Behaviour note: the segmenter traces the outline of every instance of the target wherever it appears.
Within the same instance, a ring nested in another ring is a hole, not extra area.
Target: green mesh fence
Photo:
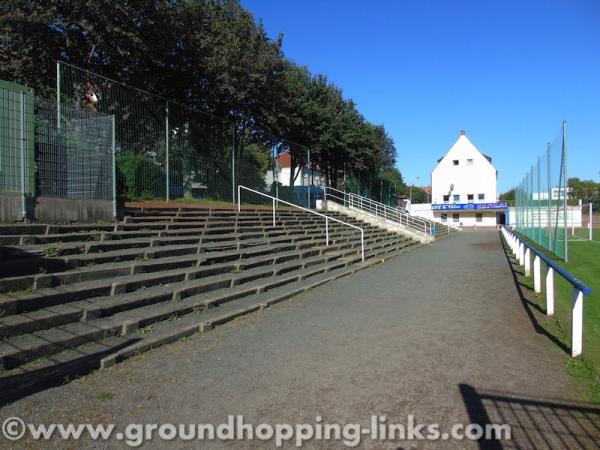
[[[34,141],[35,119],[34,115],[35,99],[32,91],[28,87],[0,80],[0,195],[22,195],[31,196],[35,191],[35,168]]]
[[[568,256],[567,245],[567,225],[572,218],[568,215],[566,195],[567,195],[567,167],[566,122],[554,140],[548,144],[546,151],[529,170],[515,191],[515,227],[522,234],[566,261]]]
[[[63,102],[115,116],[116,142],[117,183],[119,194],[127,200],[160,199],[183,199],[206,198],[225,200],[232,200],[231,179],[231,149],[233,145],[233,127],[214,117],[198,112],[158,96],[64,63],[58,63],[57,92]]]

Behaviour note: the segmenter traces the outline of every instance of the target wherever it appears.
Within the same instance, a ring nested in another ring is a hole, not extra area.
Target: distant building
[[[506,222],[507,204],[498,202],[497,193],[497,171],[492,163],[492,159],[478,150],[467,137],[464,131],[461,131],[459,137],[443,158],[439,158],[437,166],[432,171],[431,205],[411,205],[411,213],[446,223],[451,223],[455,225],[485,227],[495,226]]]
[[[316,165],[304,165],[300,170],[294,181],[294,186],[324,186],[325,182],[324,176],[323,174]],[[276,158],[277,176],[277,181],[283,186],[290,186],[291,160],[291,154],[286,152],[281,154]],[[265,182],[270,185],[273,181],[273,176],[271,171],[268,171],[266,177]],[[294,171],[298,172],[299,169],[297,165]]]

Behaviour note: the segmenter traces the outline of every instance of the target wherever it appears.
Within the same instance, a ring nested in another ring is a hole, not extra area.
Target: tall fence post
[[[116,138],[115,134],[116,132],[115,119],[115,115],[112,115],[111,120],[111,132],[112,134],[111,139],[112,161],[112,186],[113,208],[113,219],[117,220],[117,182],[116,159]]]
[[[20,158],[21,200],[21,214],[24,222],[27,218],[25,185],[26,187],[25,178],[25,92],[21,90],[20,101]]]
[[[56,97],[57,119],[57,129],[60,130],[60,118],[61,110],[60,105],[61,105],[60,101],[61,91],[61,79],[60,62],[57,61],[56,66],[56,84],[57,82],[56,89]]]
[[[552,198],[551,175],[551,144],[547,143],[547,167],[548,175],[547,173],[548,183],[548,208],[547,212],[548,236],[548,248],[553,250],[552,237]]]
[[[165,140],[166,162],[166,200],[170,202],[170,171],[169,148],[169,102],[167,99],[166,103],[165,114]]]
[[[312,179],[309,177],[308,181],[307,198],[307,208],[311,207],[310,197],[310,193],[311,187],[310,187]],[[307,166],[310,171],[311,175],[312,173],[310,158],[310,149],[307,149]]]
[[[568,205],[567,200],[567,156],[567,122],[563,120],[562,133],[562,145],[563,175],[563,186],[558,187],[563,189],[564,217],[564,240],[565,262],[568,262],[568,242],[567,219],[568,214],[567,209]]]
[[[527,247],[525,251],[525,276],[530,276],[531,272],[531,259],[530,252],[531,254],[529,247]]]
[[[231,159],[232,163],[232,193],[233,203],[235,206],[236,200],[236,193],[235,164],[236,142],[236,129],[235,125],[232,125],[232,155]]]

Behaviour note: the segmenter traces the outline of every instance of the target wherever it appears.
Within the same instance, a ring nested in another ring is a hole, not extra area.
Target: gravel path
[[[497,232],[463,232],[349,277],[323,286],[302,296],[241,319],[203,335],[160,348],[103,371],[99,371],[65,385],[39,392],[7,406],[0,411],[1,418],[15,415],[34,423],[67,422],[116,422],[122,430],[127,423],[225,423],[228,414],[243,414],[246,423],[313,423],[319,414],[324,422],[359,423],[367,426],[372,415],[385,415],[388,423],[407,424],[409,414],[422,423],[440,423],[443,429],[455,423],[484,422],[509,422],[513,429],[511,442],[439,441],[380,442],[363,438],[361,448],[532,448],[591,448],[600,431],[597,409],[577,401],[581,398],[563,366],[567,355],[534,329],[519,296]],[[105,443],[86,441],[77,443],[51,442],[56,448],[82,447],[104,448]],[[257,442],[229,443],[226,448],[268,448],[274,443]],[[341,448],[342,443],[310,441],[306,448]],[[199,443],[170,442],[176,448],[197,448]],[[143,448],[165,448],[167,444],[154,439]],[[19,445],[48,447],[28,440]]]

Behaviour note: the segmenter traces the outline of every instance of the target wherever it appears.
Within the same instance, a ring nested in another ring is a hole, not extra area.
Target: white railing
[[[238,211],[241,211],[241,193],[242,189],[264,197],[272,199],[272,212],[273,226],[276,226],[276,202],[284,204],[323,218],[325,219],[326,242],[326,246],[329,246],[329,221],[333,221],[360,231],[361,235],[361,256],[363,263],[365,259],[364,229],[360,227],[326,215],[294,204],[255,190],[242,185],[238,185]]]
[[[412,230],[428,235],[432,235],[434,226],[432,221],[426,219],[411,215],[405,210],[401,208],[395,208],[373,200],[350,192],[346,192],[330,187],[325,187],[325,200],[330,199],[339,202],[345,206],[354,209],[360,210],[397,223]]]
[[[510,230],[506,226],[502,226],[502,235],[510,247],[520,266],[524,266],[525,277],[531,276],[531,256],[534,256],[533,266],[534,288],[535,293],[541,293],[542,287],[541,260],[547,265],[547,271],[545,279],[546,289],[546,315],[553,316],[555,307],[554,290],[554,273],[556,272],[572,285],[572,325],[571,354],[573,358],[582,354],[583,338],[583,307],[584,295],[590,296],[593,290],[553,261],[532,245]]]

